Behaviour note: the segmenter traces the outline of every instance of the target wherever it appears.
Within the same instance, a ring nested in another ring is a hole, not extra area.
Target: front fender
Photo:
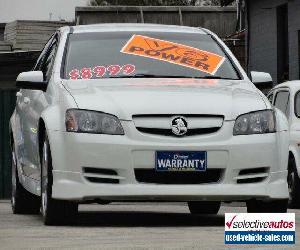
[[[275,115],[276,119],[276,128],[278,132],[285,131],[289,131],[289,124],[287,119],[285,115],[282,111],[277,108],[274,108]]]
[[[57,131],[66,131],[65,126],[65,111],[66,109],[61,107],[60,105],[56,105],[50,107],[43,111],[40,118],[43,122],[45,127],[41,127],[41,122],[39,125],[39,138],[44,132],[40,130],[45,129],[46,132],[48,137],[50,148],[56,147],[54,146],[57,145],[57,141],[52,137],[53,133],[50,132]]]
[[[61,109],[59,105],[54,105],[56,106],[52,106],[43,111],[41,115],[41,118],[43,121],[44,122],[46,131],[54,130],[55,131],[64,131],[65,129],[64,122],[65,114],[63,110]]]

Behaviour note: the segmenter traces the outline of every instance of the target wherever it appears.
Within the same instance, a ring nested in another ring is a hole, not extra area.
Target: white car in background
[[[288,172],[289,203],[289,207],[294,208],[300,208],[300,143],[300,81],[290,81],[280,84],[279,84],[268,93],[268,98],[272,104],[283,112],[287,117],[289,123],[290,137],[289,155]]]
[[[46,225],[70,222],[78,210],[78,204],[90,202],[129,201],[186,201],[192,214],[217,214],[222,201],[246,201],[248,212],[286,212],[288,195],[287,178],[288,148],[288,126],[286,118],[282,112],[274,109],[266,97],[255,87],[231,52],[217,36],[208,30],[189,27],[142,24],[103,24],[61,28],[54,34],[45,47],[32,71],[21,73],[17,79],[17,85],[21,90],[17,94],[16,108],[10,120],[12,156],[12,207],[14,213],[38,213],[40,208]],[[271,81],[269,73],[252,72],[252,82],[259,84]]]

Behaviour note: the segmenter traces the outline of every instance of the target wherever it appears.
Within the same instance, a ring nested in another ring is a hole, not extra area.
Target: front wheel
[[[288,184],[289,196],[289,204],[288,204],[290,208],[300,208],[300,178],[299,178],[296,166],[295,160],[296,159],[292,158],[289,160],[288,171],[288,175],[287,180]]]
[[[288,201],[287,199],[282,199],[280,200],[263,201],[261,200],[250,200],[246,202],[247,206],[247,212],[250,213],[287,213]]]
[[[220,208],[221,204],[221,202],[215,201],[190,201],[189,203],[188,201],[188,206],[191,213],[192,214],[217,214]]]
[[[45,134],[45,138],[43,144],[41,164],[41,192],[42,200],[41,209],[44,222],[45,225],[55,225],[72,224],[76,215],[78,212],[78,204],[74,202],[52,199],[52,183],[53,185],[52,162],[51,151],[47,134]]]

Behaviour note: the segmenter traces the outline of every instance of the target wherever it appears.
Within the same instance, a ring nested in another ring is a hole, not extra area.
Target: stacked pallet
[[[10,43],[2,41],[0,41],[0,52],[12,51],[12,47]]]
[[[38,21],[18,20],[6,24],[4,35],[4,40],[12,44],[14,50],[26,50],[24,51],[33,50],[41,50],[52,34],[59,28],[63,26],[72,25],[71,23],[60,21]]]

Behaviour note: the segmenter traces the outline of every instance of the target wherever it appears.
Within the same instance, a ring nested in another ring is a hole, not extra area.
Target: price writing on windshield
[[[126,64],[122,66],[120,65],[96,66],[94,67],[87,67],[79,69],[72,69],[69,73],[69,79],[73,80],[82,79],[89,79],[102,78],[106,76],[116,76],[121,74],[122,75],[130,75],[135,72],[135,65],[131,64]]]

